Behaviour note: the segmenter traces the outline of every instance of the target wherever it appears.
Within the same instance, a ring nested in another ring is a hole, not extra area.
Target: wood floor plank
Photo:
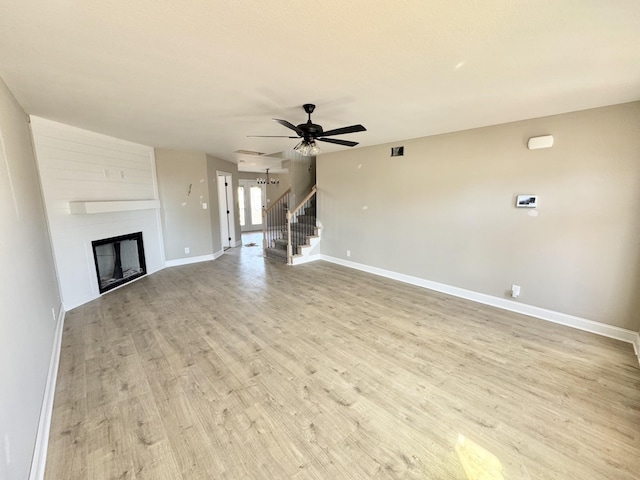
[[[463,457],[468,448],[488,452],[500,461],[503,479],[636,479],[640,470],[640,368],[628,344],[319,261],[293,268],[263,260],[258,249],[236,248],[215,261],[164,269],[66,314],[45,480],[162,479],[409,479],[466,480],[463,462],[483,455]]]
[[[153,399],[150,394],[144,394],[124,401],[120,406],[120,412],[123,421],[127,428],[127,447],[130,453],[135,474],[136,480],[146,479],[151,480],[179,480],[183,478],[174,455],[173,450],[159,412]]]
[[[130,425],[126,424],[123,419],[121,410],[122,406],[117,403],[103,403],[91,408],[91,413],[86,422],[85,431],[87,442],[87,479],[94,480],[107,478],[112,479],[135,480],[136,476],[129,448]],[[69,478],[80,478],[75,475]]]

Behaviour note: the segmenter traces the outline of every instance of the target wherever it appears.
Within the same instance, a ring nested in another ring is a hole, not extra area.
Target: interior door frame
[[[233,177],[231,173],[220,171],[216,171],[216,184],[218,188],[219,217],[220,219],[220,235],[223,250],[234,247],[236,243],[234,198]],[[220,182],[224,179],[224,183]]]
[[[245,226],[241,226],[241,232],[250,232],[261,231],[263,228],[263,224],[255,225],[251,224],[251,202],[250,187],[260,187],[262,192],[261,195],[261,208],[264,208],[266,204],[266,190],[265,185],[259,184],[256,180],[248,179],[239,179],[238,186],[244,187],[245,215]]]

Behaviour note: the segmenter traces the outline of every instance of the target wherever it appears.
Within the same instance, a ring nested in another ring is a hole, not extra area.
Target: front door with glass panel
[[[242,231],[254,231],[262,229],[262,209],[266,202],[266,193],[264,185],[260,185],[254,180],[250,180],[240,179],[238,188],[239,210],[240,223]]]

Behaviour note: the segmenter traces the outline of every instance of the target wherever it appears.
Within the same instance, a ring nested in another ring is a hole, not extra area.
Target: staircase
[[[287,263],[291,265],[296,265],[314,260],[314,250],[320,241],[320,227],[317,227],[315,199],[316,189],[315,185],[310,193],[293,212],[286,211],[286,221],[274,229],[267,226],[269,216],[265,216],[265,230],[264,253],[266,257]],[[277,218],[282,217],[278,214]],[[267,239],[267,230],[269,234]]]

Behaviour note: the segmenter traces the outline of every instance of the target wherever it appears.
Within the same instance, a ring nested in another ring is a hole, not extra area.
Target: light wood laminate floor
[[[234,249],[215,261],[165,269],[67,313],[46,469],[46,480],[103,479],[297,479],[485,479],[597,479],[628,480],[640,478],[640,370],[630,345],[322,262],[291,267],[262,260],[259,246]],[[485,477],[475,476],[474,469],[484,470]]]

